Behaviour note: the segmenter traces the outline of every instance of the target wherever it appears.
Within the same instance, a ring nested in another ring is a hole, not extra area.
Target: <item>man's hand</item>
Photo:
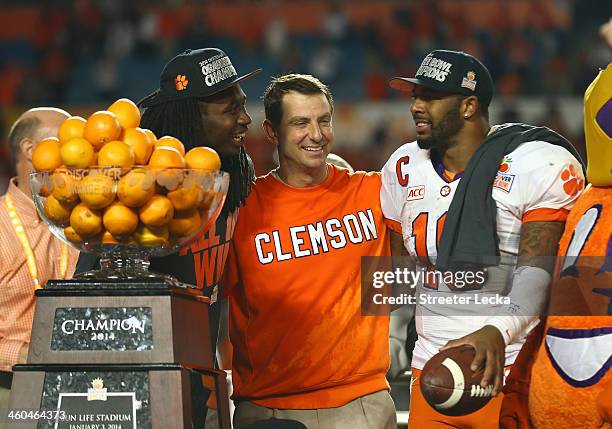
[[[475,357],[471,365],[471,371],[478,371],[484,367],[484,372],[482,380],[480,384],[483,388],[490,384],[494,384],[493,393],[495,395],[501,391],[503,383],[503,373],[505,361],[505,344],[502,335],[496,327],[489,325],[485,325],[484,327],[470,334],[458,339],[452,340],[442,347],[442,350],[463,345],[471,345],[475,350]]]

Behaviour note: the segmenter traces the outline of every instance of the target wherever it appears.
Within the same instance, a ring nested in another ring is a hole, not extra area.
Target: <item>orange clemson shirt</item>
[[[361,256],[389,256],[389,236],[383,218],[379,197],[381,182],[380,173],[349,172],[328,164],[329,174],[322,184],[308,188],[291,188],[269,174],[257,180],[238,218],[223,285],[230,301],[230,338],[234,349],[232,366],[235,401],[246,400],[271,408],[298,409],[328,408],[341,406],[360,396],[389,388],[385,376],[389,363],[388,340],[388,316],[361,316]]]

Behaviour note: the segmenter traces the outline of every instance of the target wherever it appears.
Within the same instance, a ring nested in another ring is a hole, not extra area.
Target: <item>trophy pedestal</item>
[[[209,300],[182,288],[155,281],[106,283],[69,280],[48,282],[45,288],[36,292],[37,301],[27,365],[15,365],[9,409],[20,414],[8,415],[7,428],[101,429],[148,428],[190,428],[202,419],[204,400],[194,401],[194,391],[201,390],[202,378],[209,378],[205,384],[214,387],[218,399],[220,428],[230,428],[229,408],[225,372],[214,369],[208,318]],[[28,412],[39,410],[39,414],[30,416]]]

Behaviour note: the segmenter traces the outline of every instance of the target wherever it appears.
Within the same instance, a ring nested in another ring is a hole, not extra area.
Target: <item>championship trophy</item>
[[[179,251],[211,227],[220,213],[229,186],[229,174],[221,171],[172,167],[152,167],[150,163],[144,166],[69,169],[63,168],[32,174],[30,183],[37,211],[56,237],[83,252],[93,253],[100,257],[101,269],[81,274],[70,280],[51,280],[36,292],[36,307],[27,364],[15,365],[7,428],[101,429],[190,428],[194,426],[194,415],[205,403],[192,403],[193,380],[200,380],[217,394],[219,427],[230,428],[225,372],[214,369],[208,315],[210,301],[194,286],[183,284],[170,276],[149,272],[149,259]]]

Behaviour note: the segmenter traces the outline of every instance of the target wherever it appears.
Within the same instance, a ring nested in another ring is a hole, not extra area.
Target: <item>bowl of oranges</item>
[[[67,119],[60,126],[57,138],[53,137],[39,142],[32,154],[32,163],[35,170],[30,177],[30,184],[35,204],[39,214],[56,237],[81,251],[94,253],[100,257],[101,269],[85,273],[79,277],[102,279],[136,279],[161,277],[148,271],[149,258],[163,256],[176,252],[190,243],[212,226],[221,211],[229,185],[229,174],[220,171],[221,163],[219,156],[213,149],[203,146],[194,148],[186,152],[182,142],[171,136],[156,137],[153,132],[139,127],[140,114],[136,105],[128,99],[119,99],[104,111],[95,112],[87,119],[74,116]]]

